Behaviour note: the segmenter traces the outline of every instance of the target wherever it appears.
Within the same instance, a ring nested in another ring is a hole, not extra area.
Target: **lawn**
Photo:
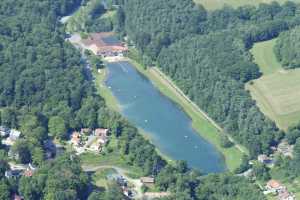
[[[128,164],[125,159],[123,154],[122,156],[117,150],[111,153],[101,154],[87,153],[81,154],[79,158],[80,158],[81,163],[83,166],[96,167],[103,166],[110,167],[108,166],[114,167],[118,167],[123,169],[129,172],[131,177],[139,177],[143,175],[142,171],[143,170],[139,168]]]
[[[282,68],[281,64],[277,61],[276,57],[273,51],[273,49],[276,43],[276,39],[274,39],[268,41],[256,43],[253,47],[250,52],[253,54],[254,60],[259,66],[260,67],[260,71],[265,75],[271,74],[282,69]]]
[[[225,5],[229,5],[235,8],[245,5],[258,5],[261,3],[270,3],[275,0],[194,0],[195,2],[203,5],[206,9],[211,10],[219,9],[223,7]],[[283,3],[289,0],[277,0],[277,2],[282,3]],[[295,2],[300,2],[300,0],[292,0]]]
[[[106,168],[108,169],[103,169],[97,170],[94,174],[93,172],[91,179],[92,177],[92,183],[98,187],[101,188],[107,188],[108,186],[108,182],[107,177],[109,174],[113,174],[117,173],[116,170],[115,170],[111,168]]]
[[[223,155],[228,169],[232,171],[238,167],[241,163],[241,159],[243,154],[239,149],[235,147],[227,148],[222,148],[220,144],[220,131],[211,123],[199,112],[196,111],[192,105],[188,101],[183,98],[180,98],[162,79],[154,70],[148,69],[144,69],[144,67],[132,59],[131,61],[138,71],[143,74],[151,80],[156,87],[165,95],[180,106],[189,116],[192,120],[192,125],[195,130],[205,139],[209,142],[213,144]],[[137,56],[131,55],[130,58],[134,58]],[[243,147],[241,147],[246,152],[248,150]],[[134,50],[131,50],[131,53],[134,54]]]
[[[252,97],[256,101],[258,106],[263,113],[271,119],[275,121],[278,127],[283,130],[287,130],[289,126],[290,127],[299,123],[300,121],[300,74],[300,69],[292,70],[284,70],[280,64],[276,59],[273,49],[275,44],[276,40],[272,40],[255,44],[251,51],[253,55],[255,61],[259,66],[264,76],[258,79],[246,84],[246,89],[249,90]]]
[[[298,124],[300,121],[300,82],[300,70],[299,69],[295,70],[292,70],[280,72],[276,72],[270,75],[264,76],[257,80],[253,81],[253,84],[247,84],[246,87],[250,92],[252,96],[256,101],[258,106],[264,114],[275,121],[279,128],[285,130],[289,127]]]

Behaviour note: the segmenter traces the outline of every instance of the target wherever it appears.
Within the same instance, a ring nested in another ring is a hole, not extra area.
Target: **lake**
[[[216,150],[214,146],[202,138],[191,126],[191,120],[180,108],[168,98],[161,94],[149,80],[141,74],[128,62],[123,61],[121,62],[107,63],[109,73],[106,84],[110,89],[119,102],[123,116],[136,126],[144,130],[155,146],[163,153],[169,157],[176,160],[186,160],[190,167],[194,167],[204,173],[221,172],[226,169],[222,155]]]

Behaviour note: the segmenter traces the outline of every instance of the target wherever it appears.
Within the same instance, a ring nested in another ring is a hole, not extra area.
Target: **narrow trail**
[[[172,90],[175,92],[173,93],[177,95],[176,96],[188,102],[192,107],[192,108],[200,114],[208,121],[218,130],[220,134],[225,134],[232,143],[234,143],[236,148],[240,151],[245,154],[247,154],[247,153],[230,135],[225,133],[223,129],[211,118],[209,117],[207,113],[206,113],[202,110],[192,101],[191,101],[189,97],[185,95],[177,85],[166,75],[159,69],[156,67],[152,67],[150,68],[149,69],[150,73],[157,77],[167,86]]]

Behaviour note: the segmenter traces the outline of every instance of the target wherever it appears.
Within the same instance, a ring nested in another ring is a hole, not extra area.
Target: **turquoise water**
[[[159,92],[147,78],[142,75],[128,62],[116,62],[114,63],[108,63],[109,74],[106,83],[118,100],[122,109],[122,114],[136,126],[143,129],[148,134],[152,141],[161,151],[172,159],[181,160],[186,160],[190,166],[200,170],[200,171],[205,173],[214,172],[221,172],[225,170],[224,160],[223,160],[221,155],[213,146],[198,135],[196,131],[191,128],[191,121],[185,113],[173,102]]]

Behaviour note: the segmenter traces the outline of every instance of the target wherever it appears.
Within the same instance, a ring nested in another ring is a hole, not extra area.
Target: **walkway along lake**
[[[147,78],[142,75],[127,61],[118,62],[108,63],[107,65],[109,72],[107,79],[106,84],[110,89],[119,102],[121,107],[121,111],[124,116],[135,125],[145,131],[151,139],[152,142],[165,154],[171,158],[177,160],[186,160],[190,166],[200,170],[205,173],[216,172],[221,172],[226,169],[224,161],[221,154],[209,143],[202,138],[191,126],[191,121],[185,113],[173,102],[159,92]]]

